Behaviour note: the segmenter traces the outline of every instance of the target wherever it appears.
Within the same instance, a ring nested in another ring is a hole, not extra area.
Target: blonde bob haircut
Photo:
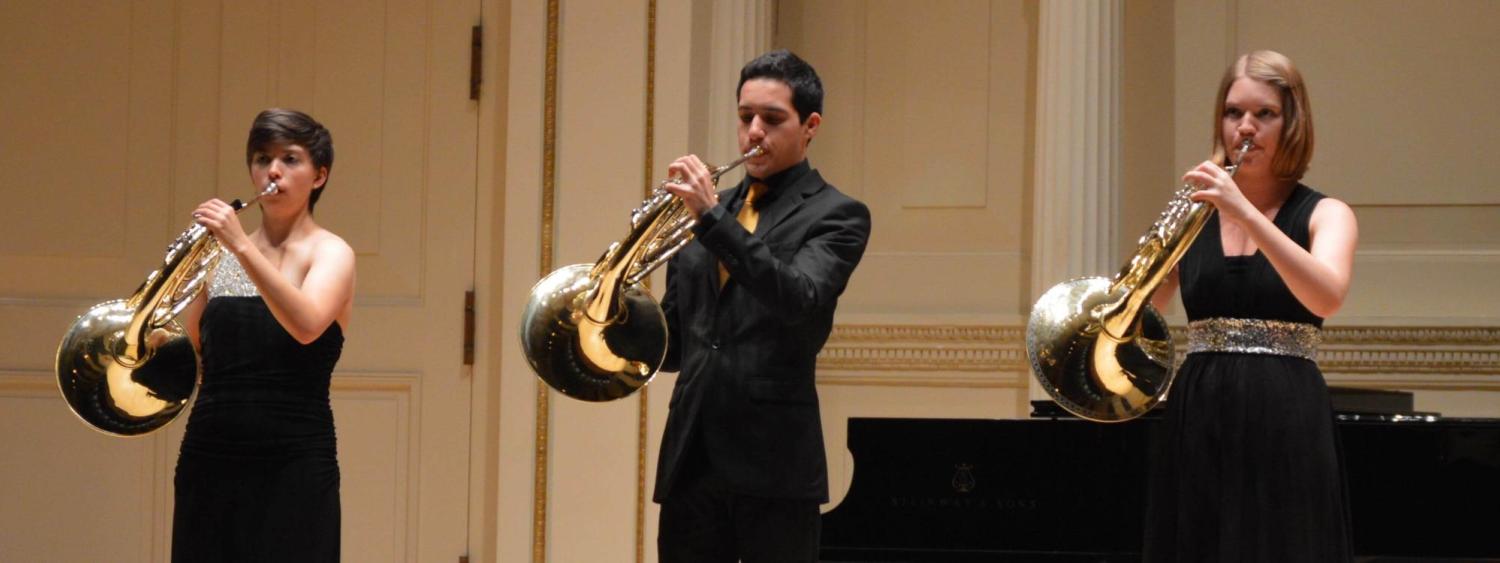
[[[1216,101],[1213,134],[1213,161],[1225,166],[1229,162],[1223,139],[1223,118],[1226,107],[1226,99],[1229,88],[1239,78],[1249,78],[1275,87],[1280,93],[1283,117],[1283,124],[1277,152],[1272,161],[1272,170],[1278,179],[1299,182],[1309,168],[1314,146],[1314,128],[1307,91],[1301,74],[1289,58],[1275,51],[1261,50],[1243,55],[1227,68],[1221,80]]]

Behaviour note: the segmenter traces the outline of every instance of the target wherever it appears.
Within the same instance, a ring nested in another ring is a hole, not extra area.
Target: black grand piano
[[[840,504],[823,516],[822,557],[824,561],[897,562],[1043,561],[1048,562],[1131,562],[1140,560],[1144,497],[1153,430],[1161,421],[1157,412],[1126,423],[1101,424],[1075,418],[1048,401],[1036,401],[1030,420],[889,419],[852,418],[848,426],[848,447],[855,463],[851,488]],[[1347,470],[1355,555],[1364,562],[1500,561],[1500,419],[1445,418],[1436,414],[1412,412],[1410,393],[1332,388],[1332,393]]]

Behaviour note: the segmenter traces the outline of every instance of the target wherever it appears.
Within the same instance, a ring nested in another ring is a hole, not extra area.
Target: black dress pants
[[[732,493],[705,463],[693,463],[660,508],[658,547],[660,563],[814,563],[818,560],[821,519],[817,500],[768,498]]]

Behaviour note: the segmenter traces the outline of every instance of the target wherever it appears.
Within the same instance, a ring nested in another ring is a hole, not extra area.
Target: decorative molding
[[[879,342],[902,341],[943,342],[988,342],[1017,340],[1024,337],[1024,327],[1016,326],[984,325],[886,325],[840,324],[835,326],[830,336],[829,342]]]
[[[384,392],[394,391],[409,395],[415,394],[415,390],[421,378],[421,372],[410,371],[376,372],[366,371],[341,371],[333,374],[330,387],[330,393],[379,391]]]
[[[1428,326],[1406,327],[1371,326],[1325,327],[1319,353],[1319,366],[1324,373],[1334,377],[1343,374],[1389,374],[1395,376],[1416,374],[1469,375],[1500,375],[1500,327],[1446,327]],[[1176,326],[1173,330],[1174,340],[1182,348],[1186,341],[1185,329]],[[1432,386],[1434,381],[1425,379],[1409,381],[1414,386]]]
[[[387,372],[354,371],[356,372],[337,372],[332,376],[330,388],[331,394],[350,392],[396,392],[403,395],[413,395],[420,373],[406,371]],[[59,393],[55,374],[50,370],[2,370],[0,374],[0,391]]]
[[[647,463],[649,431],[649,399],[648,388],[642,388],[639,392],[637,419],[638,417],[637,436],[638,446],[637,453],[636,514],[635,554],[637,563],[645,563],[646,537],[646,511],[648,500],[646,492],[648,461]],[[652,0],[653,10],[653,18],[655,1]]]
[[[1320,366],[1328,374],[1440,374],[1457,376],[1468,375],[1500,375],[1500,327],[1421,327],[1401,328],[1379,327],[1339,327],[1326,329],[1324,342],[1319,355]],[[1434,382],[1424,379],[1410,382],[1417,386],[1430,386]]]
[[[858,324],[836,326],[819,358],[820,383],[834,385],[973,387],[977,388],[1024,387],[1029,374],[1023,326],[999,325],[888,325]],[[1360,381],[1392,387],[1432,389],[1500,389],[1500,370],[1500,327],[1378,326],[1326,327],[1320,354],[1320,366],[1332,379]],[[1172,329],[1179,350],[1185,349],[1185,328]],[[953,373],[992,373],[994,377],[957,376]],[[1381,374],[1390,376],[1380,378],[1354,377]],[[1434,375],[1453,376],[1435,380]]]
[[[906,325],[837,325],[819,357],[819,370],[852,372],[887,371],[931,372],[1023,372],[1028,370],[1024,342],[1024,328],[1008,326]]]
[[[1325,373],[1332,374],[1348,373],[1353,374],[1413,374],[1417,373],[1446,374],[1500,375],[1500,351],[1472,351],[1445,349],[1435,350],[1337,350],[1323,349],[1319,355],[1319,363]]]
[[[75,316],[102,302],[129,297],[123,291],[118,294],[91,296],[8,296],[0,297],[0,308],[60,309],[73,312]],[[355,306],[361,309],[389,307],[393,308],[417,306],[423,304],[423,298],[419,296],[385,295],[363,295],[355,297]]]
[[[56,377],[51,371],[41,370],[6,370],[0,372],[0,396],[7,397],[22,397],[33,398],[50,394],[62,400]],[[60,402],[60,407],[66,408],[64,404]]]
[[[985,376],[960,377],[949,375],[898,376],[881,376],[877,375],[863,376],[831,374],[819,374],[817,384],[827,386],[921,388],[999,389],[1028,389],[1028,375],[1024,371]]]
[[[1500,379],[1492,376],[1478,375],[1463,376],[1423,374],[1400,374],[1389,376],[1374,374],[1337,373],[1326,373],[1325,377],[1330,385],[1374,389],[1396,389],[1408,391],[1441,391],[1467,393],[1472,392],[1500,392]]]
[[[2,296],[0,300],[0,307],[54,308],[82,312],[101,302],[122,297],[116,296],[80,297],[75,296],[71,297],[11,296]]]
[[[1404,345],[1437,346],[1443,345],[1456,346],[1500,346],[1500,326],[1448,327],[1430,326],[1422,327],[1352,326],[1350,327],[1325,327],[1324,332],[1325,345]]]
[[[1500,258],[1500,249],[1428,248],[1426,249],[1375,249],[1356,251],[1356,259],[1422,260],[1430,261],[1434,259],[1463,258],[1472,259],[1476,258],[1490,260]]]
[[[553,268],[555,208],[557,80],[559,27],[559,0],[547,0],[543,124],[542,216],[539,279],[549,274]],[[538,381],[536,385],[536,408],[535,421],[533,533],[532,563],[546,563],[546,524],[550,402],[550,388]]]

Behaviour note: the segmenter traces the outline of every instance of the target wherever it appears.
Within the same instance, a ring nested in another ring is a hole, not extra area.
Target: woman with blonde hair
[[[1298,70],[1286,56],[1272,51],[1255,51],[1240,57],[1226,70],[1218,90],[1213,131],[1214,157],[1186,172],[1182,181],[1200,188],[1191,199],[1211,203],[1217,210],[1153,300],[1162,307],[1179,287],[1189,321],[1189,351],[1171,390],[1148,502],[1144,560],[1153,562],[1198,561],[1330,562],[1351,560],[1350,535],[1341,457],[1327,386],[1315,360],[1322,322],[1340,308],[1349,289],[1358,228],[1351,208],[1300,183],[1313,154],[1313,123],[1306,87]],[[1251,143],[1233,177],[1225,169],[1245,139]]]

